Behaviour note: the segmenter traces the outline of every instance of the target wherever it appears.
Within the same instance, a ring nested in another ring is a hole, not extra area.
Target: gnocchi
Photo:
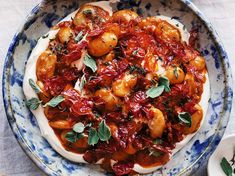
[[[113,82],[112,87],[112,89],[115,95],[121,97],[125,97],[123,96],[128,95],[135,86],[137,82],[137,77],[135,75],[129,74],[125,74],[122,78],[117,80]]]
[[[196,111],[194,114],[192,114],[191,118],[192,122],[191,127],[184,126],[183,131],[183,132],[185,135],[193,133],[198,130],[199,127],[203,117],[203,111],[200,105],[196,104],[198,105],[195,105]]]
[[[53,76],[54,74],[55,69],[57,60],[57,56],[50,51],[51,50],[47,50],[43,52],[39,57],[36,64],[36,73],[38,80],[44,80],[45,78],[49,78]]]
[[[64,130],[65,129],[71,129],[72,127],[71,123],[69,121],[65,120],[58,120],[54,121],[50,121],[49,124],[52,128],[63,130],[62,129]]]
[[[134,19],[138,18],[138,14],[130,10],[122,10],[115,12],[112,17],[112,19],[114,22],[121,23],[121,22],[123,23],[127,23],[131,21],[132,20],[136,20]]]
[[[70,38],[73,36],[73,32],[71,28],[69,27],[64,27],[60,29],[57,35],[58,35],[58,37],[61,43],[65,43],[69,42]]]
[[[171,40],[180,41],[181,39],[181,35],[178,29],[165,21],[160,21],[157,25],[155,31],[155,35],[160,38],[166,40]]]
[[[185,78],[185,74],[183,70],[179,67],[175,67],[177,66],[173,67],[168,67],[166,70],[164,75],[168,78],[171,84],[178,84],[183,82]]]
[[[190,61],[190,65],[194,66],[196,69],[200,71],[204,69],[206,65],[205,60],[202,56],[197,56],[196,58]]]
[[[153,118],[148,122],[148,126],[150,131],[150,134],[152,138],[156,138],[161,137],[163,133],[166,126],[165,117],[164,119],[163,113],[158,109],[153,107],[150,109],[153,113]]]
[[[110,92],[112,91],[104,88],[99,90],[98,89],[95,93],[95,97],[96,96],[102,99],[103,101],[104,99],[105,105],[105,109],[108,111],[114,111],[116,108],[117,110],[117,108],[119,104],[119,98],[112,94],[114,93]]]
[[[97,57],[102,56],[108,53],[117,45],[118,41],[118,39],[116,35],[112,32],[106,32],[99,36],[99,37],[94,39],[89,42],[88,47],[88,53],[93,56]]]
[[[29,88],[34,88],[35,83],[40,89],[40,93],[35,90],[36,94],[31,95],[24,89],[27,98],[33,98],[27,100],[26,105],[32,110],[43,111],[47,122],[54,131],[52,136],[45,136],[49,143],[62,143],[62,145],[56,145],[55,149],[65,157],[73,161],[80,162],[82,157],[86,162],[91,163],[101,164],[104,169],[117,175],[129,175],[135,173],[135,164],[139,164],[143,170],[163,165],[170,160],[170,156],[174,154],[174,146],[188,135],[196,132],[200,127],[203,116],[203,110],[200,105],[203,91],[208,91],[203,87],[207,77],[205,60],[192,45],[195,34],[187,41],[187,36],[182,39],[181,30],[182,25],[175,25],[162,16],[144,18],[138,15],[141,9],[137,9],[138,14],[134,11],[125,9],[111,13],[112,8],[106,6],[111,2],[103,1],[83,5],[69,18],[52,28],[53,33],[48,33],[48,40],[38,40],[44,44],[48,42],[47,48],[36,57],[28,63],[36,63],[36,81],[28,80]],[[26,74],[31,74],[32,69],[26,69]],[[40,128],[49,127],[39,122]],[[35,107],[41,103],[46,106]],[[72,155],[66,157],[69,151]],[[24,79],[24,87],[26,83]]]

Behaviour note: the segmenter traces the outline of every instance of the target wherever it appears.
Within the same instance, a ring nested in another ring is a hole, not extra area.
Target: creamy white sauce
[[[44,108],[40,105],[37,110],[32,110],[32,112],[36,118],[41,131],[42,136],[47,140],[52,147],[54,149],[60,154],[64,157],[74,162],[85,163],[87,162],[83,158],[83,154],[79,154],[75,153],[65,150],[60,141],[55,134],[53,130],[49,125],[48,121],[44,113]],[[54,39],[59,30],[58,29],[54,30],[52,29],[47,33],[49,37],[45,38],[40,38],[36,46],[33,50],[30,56],[26,65],[25,74],[23,82],[23,90],[27,100],[33,97],[37,97],[37,95],[34,91],[30,86],[28,82],[30,78],[37,82],[36,71],[36,63],[38,58],[47,48],[49,44],[50,39]],[[204,90],[202,96],[201,102],[199,103],[203,109],[204,114],[203,119],[201,123],[202,124],[207,110],[210,93],[209,80],[207,75],[207,80],[204,86]],[[183,30],[183,25],[177,21],[168,17],[162,16],[157,16],[157,18],[160,18],[174,25],[174,27],[177,23],[179,27],[178,27],[182,35],[182,40],[187,42],[189,37],[189,33],[185,30]],[[161,167],[161,166],[146,168],[143,167],[138,164],[135,164],[133,170],[139,173],[149,173]],[[190,141],[189,140],[195,135],[195,133],[186,136],[184,140],[176,144],[176,148],[172,152],[172,156]],[[112,15],[112,9],[108,1],[99,1],[101,2],[89,3],[101,7],[107,11]],[[83,58],[86,52],[84,51],[81,59],[72,63],[80,70],[83,66]],[[77,12],[77,10],[69,15],[61,21],[71,21],[71,17],[74,17]],[[159,71],[163,73],[165,70],[160,61],[158,63]],[[78,89],[79,83],[79,79],[75,85],[75,89]],[[102,159],[101,158],[96,164],[102,164]],[[111,161],[113,165],[116,161]]]

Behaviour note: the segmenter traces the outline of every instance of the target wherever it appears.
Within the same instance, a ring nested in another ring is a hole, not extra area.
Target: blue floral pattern
[[[135,10],[140,15],[146,16],[163,15],[168,16],[176,19],[183,23],[187,29],[197,26],[200,30],[200,35],[197,48],[206,58],[211,90],[209,106],[204,123],[201,128],[191,141],[176,154],[168,164],[161,169],[149,175],[188,175],[207,163],[207,159],[215,149],[221,139],[227,124],[231,110],[233,93],[232,88],[232,81],[231,70],[227,55],[217,34],[210,23],[194,5],[191,1],[187,0],[123,0],[112,5],[114,10],[130,8]],[[72,163],[56,153],[41,135],[35,118],[25,105],[25,98],[22,89],[25,65],[30,54],[37,42],[37,39],[47,32],[50,28],[70,13],[77,9],[80,5],[86,2],[86,0],[54,0],[52,1],[44,1],[34,8],[29,15],[25,23],[14,37],[8,51],[3,72],[3,99],[7,116],[12,129],[19,143],[29,156],[43,171],[49,175],[108,175],[98,166]]]

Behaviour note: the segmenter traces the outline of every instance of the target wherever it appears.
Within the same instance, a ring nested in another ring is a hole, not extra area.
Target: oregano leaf
[[[102,120],[100,124],[99,123],[98,134],[101,141],[108,141],[110,139],[111,135],[111,133],[109,127],[106,125],[105,120]]]
[[[90,128],[88,138],[88,143],[89,145],[93,145],[93,146],[98,143],[99,139],[98,133],[97,132],[95,128]]]
[[[41,91],[39,87],[34,81],[34,80],[30,78],[29,80],[29,84],[36,94],[40,93]]]
[[[168,78],[164,76],[160,76],[158,82],[159,80],[159,85],[163,85],[164,86],[164,90],[167,92],[170,92],[170,88],[169,85],[170,87],[170,82]]]
[[[232,172],[233,172],[232,168],[229,163],[225,157],[223,157],[220,163],[220,165],[222,169],[227,176],[232,176]]]
[[[164,87],[162,84],[161,86],[153,87],[148,90],[147,91],[146,93],[147,97],[154,98],[158,97],[159,96],[163,93],[164,89]]]
[[[79,86],[79,91],[81,92],[82,91],[85,84],[86,84],[86,79],[84,74],[81,78]]]
[[[192,121],[191,115],[187,112],[182,112],[178,114],[178,117],[179,121],[185,124],[189,127],[191,127]]]
[[[73,126],[73,131],[77,133],[82,133],[84,131],[85,127],[83,123],[79,122],[74,125]]]
[[[32,98],[26,101],[27,108],[28,107],[32,110],[36,110],[38,108],[42,101],[41,101],[37,98]]]
[[[52,107],[56,107],[59,103],[63,102],[65,99],[63,96],[59,95],[59,96],[53,98],[48,102],[44,105],[42,106],[44,107],[48,106]]]
[[[83,33],[84,32],[80,31],[75,38],[75,40],[78,44],[79,40],[80,42],[83,37]]]
[[[86,54],[84,60],[84,64],[88,67],[94,72],[96,72],[97,68],[96,62],[90,55]]]

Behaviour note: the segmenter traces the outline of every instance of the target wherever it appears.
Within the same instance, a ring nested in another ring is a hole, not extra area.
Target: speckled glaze
[[[207,163],[207,159],[215,149],[221,139],[229,119],[232,103],[232,77],[229,62],[225,51],[217,34],[211,25],[194,5],[188,0],[121,0],[121,2],[112,5],[114,9],[134,8],[140,15],[147,16],[154,16],[159,14],[171,17],[176,19],[183,23],[188,30],[195,26],[199,27],[200,35],[197,48],[206,59],[211,89],[209,107],[206,113],[206,118],[200,130],[186,146],[173,156],[172,160],[165,166],[161,169],[149,175],[167,175],[171,176],[180,175],[190,175],[196,171],[200,166]],[[23,25],[15,36],[9,48],[3,72],[3,99],[8,120],[15,135],[19,143],[29,156],[43,171],[49,175],[67,175],[72,176],[79,175],[83,176],[90,175],[108,175],[97,166],[91,165],[73,163],[63,158],[52,149],[45,139],[41,136],[37,121],[25,105],[25,99],[22,88],[22,83],[24,75],[25,65],[30,54],[37,42],[37,39],[47,32],[54,25],[67,15],[75,10],[82,4],[89,1],[83,0],[55,0],[51,1],[44,1],[34,8]]]

